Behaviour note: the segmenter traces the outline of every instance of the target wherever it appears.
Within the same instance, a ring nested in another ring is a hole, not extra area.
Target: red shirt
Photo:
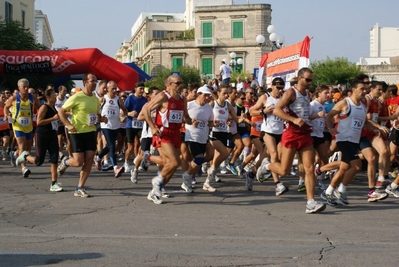
[[[155,125],[161,129],[161,133],[163,129],[164,129],[180,131],[181,126],[182,127],[184,108],[184,99],[180,96],[177,100],[175,99],[170,95],[166,92],[163,93],[168,97],[168,105],[167,109],[163,112],[162,113],[158,110],[156,114],[155,121]]]

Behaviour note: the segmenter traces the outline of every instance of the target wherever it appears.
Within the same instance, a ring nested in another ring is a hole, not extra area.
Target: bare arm
[[[328,127],[331,125],[333,125],[334,119],[335,116],[342,112],[345,112],[347,109],[347,103],[345,99],[344,99],[335,104],[334,106],[330,112],[326,115],[326,121],[325,125]],[[336,129],[334,128],[327,128],[328,131],[332,134],[336,134],[338,133]]]
[[[61,121],[65,126],[69,132],[76,132],[76,130],[72,124],[71,124],[67,118],[67,115],[65,109],[61,107],[58,112],[58,116]]]
[[[189,125],[191,125],[193,122],[191,118],[188,113],[187,108],[187,101],[185,97],[184,100],[184,112],[183,110],[184,114],[183,113],[184,117],[184,122]]]
[[[156,95],[155,98],[148,103],[148,107],[144,110],[144,115],[145,120],[151,129],[153,135],[158,135],[161,133],[160,132],[154,124],[151,117],[151,111],[154,110],[158,109],[164,105],[162,104],[168,101],[168,100],[165,94],[164,93],[160,93]]]
[[[273,109],[274,108],[264,108],[265,102],[266,104],[267,97],[266,95],[262,95],[258,100],[255,105],[250,108],[249,110],[250,116],[256,116],[265,114],[272,113]]]
[[[229,102],[228,105],[229,113],[233,120],[237,123],[238,123],[238,118],[236,113],[233,107]]]
[[[10,116],[10,112],[9,110],[15,100],[15,96],[11,96],[5,103],[5,105],[3,109],[4,111],[4,121],[7,121],[7,117]]]

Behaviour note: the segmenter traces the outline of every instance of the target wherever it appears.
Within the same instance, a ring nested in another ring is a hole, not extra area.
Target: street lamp
[[[277,50],[282,48],[285,41],[285,37],[281,35],[280,36],[276,33],[276,29],[274,25],[269,25],[267,29],[267,30],[269,34],[269,41],[270,41],[272,45],[270,46],[272,47],[271,51]],[[268,44],[264,42],[266,40],[264,36],[260,34],[256,38],[256,42],[261,46],[265,46]]]
[[[236,67],[238,72],[241,73],[243,63],[243,59],[242,58],[238,58],[237,61],[237,67]]]
[[[237,63],[235,59],[236,58],[236,54],[235,52],[231,52],[230,54],[230,58],[231,58],[230,64],[233,70],[234,71],[235,71],[235,67]]]

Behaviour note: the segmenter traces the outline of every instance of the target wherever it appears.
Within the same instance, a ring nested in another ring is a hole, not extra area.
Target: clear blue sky
[[[309,0],[271,0],[267,1],[249,0],[249,4],[260,3],[267,3],[272,5],[272,23],[276,26],[278,34],[285,35],[287,46],[300,41],[307,35],[312,36],[310,55],[311,60],[319,60],[328,57],[345,57],[356,63],[360,57],[369,57],[369,30],[377,23],[383,27],[399,27],[398,13],[399,9],[399,1],[393,0],[339,0],[331,1]],[[114,0],[110,1],[102,0],[35,0],[35,8],[43,11],[48,17],[55,42],[52,46],[57,47],[65,46],[69,48],[75,48],[96,47],[113,58],[123,39],[129,40],[131,27],[141,12],[174,12],[181,13],[185,12],[185,0]],[[235,0],[235,4],[245,4],[248,0]]]

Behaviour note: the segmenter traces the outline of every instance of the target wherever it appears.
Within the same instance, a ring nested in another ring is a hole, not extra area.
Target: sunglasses
[[[308,83],[313,81],[313,79],[302,77],[300,78],[304,78],[307,83],[308,81]]]
[[[123,98],[127,98],[127,96],[123,95],[119,97]]]
[[[184,83],[182,82],[170,82],[177,85],[182,85]]]
[[[3,92],[6,94],[11,94],[11,92]]]
[[[244,98],[239,98],[244,101],[246,99]]]
[[[254,95],[254,93],[252,92],[247,92],[247,94]]]
[[[283,87],[278,87],[280,86],[276,87],[278,90],[283,90],[285,88]]]

